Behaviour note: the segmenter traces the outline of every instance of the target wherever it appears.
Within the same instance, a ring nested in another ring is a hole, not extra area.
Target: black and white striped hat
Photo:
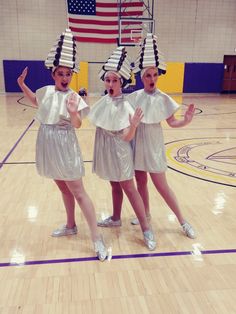
[[[117,73],[121,78],[122,80],[122,87],[127,87],[131,82],[131,71],[130,62],[127,56],[127,52],[123,46],[120,46],[116,48],[116,49],[105,63],[99,73],[99,79],[104,80],[106,73],[110,71]]]
[[[141,49],[137,58],[134,63],[133,72],[137,73],[146,68],[151,67],[157,67],[159,71],[160,74],[165,74],[166,72],[166,64],[163,56],[159,49],[157,42],[157,37],[151,33],[147,33],[146,37],[143,41],[141,45]]]
[[[70,29],[66,29],[59,37],[54,45],[51,49],[45,61],[45,65],[48,69],[52,69],[53,72],[55,68],[59,66],[64,66],[70,68],[75,72],[79,72],[78,63],[76,57],[77,52],[76,47],[76,43],[73,35]]]

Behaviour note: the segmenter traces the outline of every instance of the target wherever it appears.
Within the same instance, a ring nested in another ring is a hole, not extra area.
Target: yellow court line
[[[236,181],[235,177],[231,179],[231,178],[215,175],[214,174],[207,172],[208,171],[206,170],[197,170],[190,166],[187,166],[187,164],[182,164],[175,160],[172,156],[173,155],[172,153],[173,149],[179,148],[180,147],[179,144],[174,144],[176,145],[173,145],[167,149],[166,150],[166,154],[168,159],[179,167],[190,171],[195,173],[199,175],[203,175],[203,173],[205,178],[209,177],[218,180],[223,180],[228,183],[235,183]],[[192,141],[190,142],[190,141],[188,142],[194,144],[193,143]],[[206,171],[207,173],[207,175],[206,176]],[[185,141],[184,143],[186,143]]]

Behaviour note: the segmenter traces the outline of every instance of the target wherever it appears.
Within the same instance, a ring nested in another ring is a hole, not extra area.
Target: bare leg
[[[113,211],[112,220],[115,221],[120,220],[121,216],[122,205],[123,199],[123,192],[119,182],[115,182],[111,181],[110,183],[112,188],[112,193]]]
[[[104,261],[107,256],[107,250],[103,241],[102,237],[99,235],[97,226],[96,221],[95,211],[92,203],[88,195],[84,189],[82,179],[76,181],[65,181],[55,180],[56,183],[61,191],[63,196],[63,200],[66,208],[67,214],[67,220],[68,221],[67,227],[69,228],[68,224],[74,222],[73,226],[76,230],[72,230],[73,232],[71,234],[71,230],[66,230],[65,234],[60,234],[62,230],[56,231],[51,235],[55,236],[59,236],[73,234],[77,233],[77,227],[76,229],[75,224],[75,219],[74,215],[75,209],[75,202],[74,198],[76,199],[81,208],[89,226],[92,239],[94,243],[94,249],[97,255],[99,260]]]
[[[66,227],[68,228],[72,228],[76,225],[75,220],[75,200],[73,195],[68,188],[65,182],[61,180],[54,180],[60,190],[61,191],[64,204],[64,205],[66,209],[67,218],[67,222]]]
[[[134,184],[134,182],[132,178],[131,180],[121,181],[120,184],[122,188],[126,194],[132,206],[139,221],[143,232],[149,230],[149,225],[146,217],[144,205],[141,197]]]
[[[95,211],[93,204],[90,198],[84,188],[83,183],[81,178],[80,180],[74,181],[66,181],[66,183],[69,189],[74,196],[78,203],[86,219],[90,229],[92,240],[95,241],[99,239],[100,237],[97,226]]]
[[[173,211],[181,225],[184,224],[185,221],[183,217],[179,206],[175,195],[173,191],[169,186],[167,182],[166,176],[165,172],[161,173],[150,173],[151,178],[153,183],[157,190],[163,198],[171,210]]]
[[[149,199],[149,194],[147,186],[148,179],[147,176],[147,172],[143,171],[135,170],[135,177],[137,184],[137,188],[140,195],[143,201],[145,209],[146,215],[148,217],[150,216]]]

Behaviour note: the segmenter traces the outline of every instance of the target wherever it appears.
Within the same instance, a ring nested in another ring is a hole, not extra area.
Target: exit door
[[[223,81],[222,92],[236,92],[236,56],[224,56],[224,76]]]

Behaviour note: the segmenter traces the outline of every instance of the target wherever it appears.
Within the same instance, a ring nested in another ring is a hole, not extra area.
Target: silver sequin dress
[[[58,180],[65,180],[72,181],[77,180],[84,175],[84,164],[75,130],[70,121],[70,116],[66,108],[66,101],[68,97],[74,91],[70,90],[63,92],[55,90],[55,86],[46,86],[36,91],[36,97],[38,105],[38,110],[36,114],[36,118],[40,123],[36,144],[36,167],[39,175]],[[82,118],[88,114],[89,110],[88,106],[78,94],[78,102],[79,100],[78,110]]]
[[[136,91],[127,96],[127,100],[132,104],[133,108],[141,107],[144,113],[144,117],[137,129],[134,141],[134,160],[135,170],[139,170],[154,173],[161,173],[167,171],[167,165],[163,133],[161,125],[161,121],[166,120],[179,109],[179,105],[170,97],[166,94],[157,89],[154,93],[150,94],[147,93],[143,90]]]
[[[92,107],[88,117],[96,127],[93,162],[93,171],[101,178],[106,180],[118,182],[132,179],[134,175],[133,153],[130,142],[124,141],[121,137],[124,129],[130,126],[129,119],[129,115],[133,115],[134,111],[129,102],[125,100],[123,96],[113,98],[108,95],[104,96]]]

